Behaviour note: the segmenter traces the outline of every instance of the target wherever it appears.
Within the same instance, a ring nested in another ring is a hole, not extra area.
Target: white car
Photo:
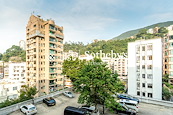
[[[100,115],[99,110],[94,108],[96,107],[94,106],[89,106],[85,105],[80,107],[78,107],[86,110],[89,112],[90,112],[91,115]]]
[[[73,93],[69,91],[67,91],[63,92],[64,95],[70,98],[74,98],[74,94]]]
[[[24,105],[20,107],[20,111],[27,115],[30,115],[38,113],[37,112],[37,111],[36,107],[32,104],[27,104],[29,105]]]
[[[126,105],[129,109],[132,109],[136,111],[137,113],[138,111],[138,102],[136,101],[125,99],[120,99],[119,102]]]

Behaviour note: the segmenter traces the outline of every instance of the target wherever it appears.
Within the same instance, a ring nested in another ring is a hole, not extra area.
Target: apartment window
[[[173,71],[171,71],[170,74],[170,76],[173,76]]]
[[[145,78],[145,74],[142,74],[142,78]]]
[[[140,87],[140,82],[137,82],[137,87]]]
[[[172,35],[168,37],[170,38],[168,39],[173,40],[173,36]]]
[[[152,93],[148,93],[148,97],[151,98],[152,98]]]
[[[170,64],[170,69],[173,69],[173,64]]]
[[[145,92],[144,92],[142,94],[145,98]]]
[[[145,69],[145,65],[142,65],[142,69]]]
[[[168,54],[167,50],[166,52],[165,50],[165,56],[169,55]]]
[[[152,84],[148,84],[148,88],[152,88]]]
[[[142,60],[145,60],[145,56],[142,56]]]
[[[148,45],[147,48],[147,50],[152,50],[152,45]]]
[[[35,25],[32,27],[36,27],[36,23]]]
[[[138,91],[137,90],[137,95],[140,96],[140,92]]]
[[[12,90],[17,90],[17,86],[12,88],[14,89]]]
[[[170,62],[173,62],[173,57],[170,57]]]
[[[141,61],[140,60],[140,56],[137,56],[136,59],[137,62]]]
[[[142,87],[145,87],[145,83],[142,83]]]
[[[148,65],[147,68],[148,69],[152,69],[152,65]]]
[[[147,74],[147,77],[148,79],[152,79],[152,74]]]
[[[145,46],[142,46],[142,51],[145,51]]]
[[[173,47],[173,43],[170,43],[170,47]]]
[[[149,57],[148,55],[148,60],[152,60],[152,55],[150,55]]]
[[[173,55],[173,50],[170,50],[170,55]]]
[[[168,42],[168,40],[169,39],[165,38],[165,42]]]

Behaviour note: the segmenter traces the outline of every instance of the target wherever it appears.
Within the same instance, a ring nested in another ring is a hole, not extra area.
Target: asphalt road
[[[38,111],[37,115],[63,115],[65,107],[70,106],[72,106],[77,107],[81,105],[77,103],[77,100],[79,95],[77,94],[76,93],[75,98],[70,98],[63,96],[65,95],[60,95],[59,97],[55,98],[56,102],[57,102],[55,106],[54,106],[49,107],[43,103],[37,104],[36,106]],[[173,115],[173,108],[163,107],[165,106],[151,105],[153,104],[140,103],[139,106],[139,111],[138,115]],[[11,115],[22,115],[24,114],[19,111],[19,110],[17,111],[16,111],[10,114]],[[106,112],[105,115],[116,115],[108,112],[108,111],[104,111]]]

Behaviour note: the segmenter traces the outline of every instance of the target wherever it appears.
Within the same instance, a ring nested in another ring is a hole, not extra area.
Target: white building
[[[18,97],[19,96],[19,92],[18,91],[22,88],[20,87],[26,83],[13,82],[9,82],[4,80],[5,81],[1,81],[0,84],[0,102],[2,102],[6,100],[7,99],[13,99]]]
[[[9,80],[11,80],[15,82],[20,82],[25,83],[26,81],[26,71],[25,73],[26,67],[26,62],[22,62],[24,63],[9,63]]]
[[[141,40],[137,41],[128,43],[128,94],[133,95],[137,95],[137,96],[153,98],[158,99],[162,99],[162,42],[160,38],[157,39],[143,40]]]
[[[69,57],[78,58],[79,57],[79,53],[75,52],[74,52],[71,50],[67,51],[69,52],[64,52],[63,55],[63,60],[65,60],[69,58]]]

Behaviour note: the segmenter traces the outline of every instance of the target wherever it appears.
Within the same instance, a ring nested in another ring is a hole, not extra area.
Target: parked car
[[[131,109],[129,109],[125,104],[121,104],[120,102],[120,106],[123,108],[121,109],[114,108],[115,112],[115,113],[120,114],[118,113],[123,113],[129,115],[136,115],[137,113],[135,110]]]
[[[137,101],[139,104],[139,99],[131,96],[129,95],[124,94],[120,94],[116,96],[120,99],[125,99]]]
[[[56,105],[56,101],[51,97],[43,99],[43,104],[44,102],[47,106],[51,106]]]
[[[64,110],[64,115],[92,115],[85,109],[79,108],[70,106],[67,106]]]
[[[91,115],[100,115],[100,113],[98,109],[95,109],[95,106],[92,106],[84,105],[80,107],[78,107],[86,110],[89,112],[90,112]]]
[[[63,92],[64,95],[70,98],[74,98],[74,94],[73,93],[69,91],[67,91]]]
[[[28,105],[24,105],[20,107],[20,111],[27,115],[29,115],[36,114],[37,113],[37,109],[36,109],[35,105],[31,104],[26,104]]]
[[[120,99],[119,102],[126,105],[129,109],[132,109],[136,111],[137,113],[138,111],[138,102],[133,100],[124,99]]]

